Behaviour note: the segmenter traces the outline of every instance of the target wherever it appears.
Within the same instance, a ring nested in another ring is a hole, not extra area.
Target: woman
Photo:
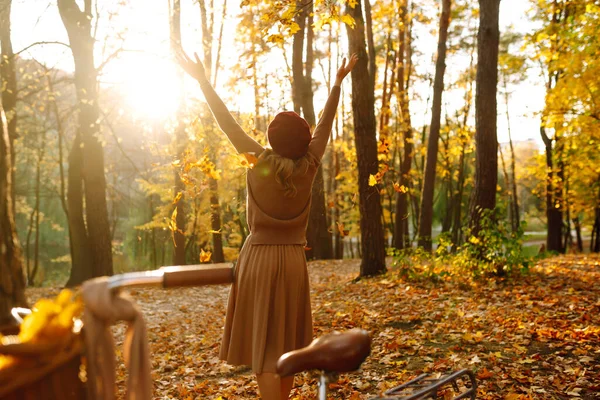
[[[354,66],[358,58],[354,53],[347,64],[344,58],[320,119],[312,135],[308,123],[295,112],[278,113],[269,125],[267,132],[270,149],[263,147],[243,131],[209,83],[203,65],[195,53],[195,63],[182,50],[178,55],[178,60],[183,69],[198,81],[210,108],[221,129],[239,153],[254,153],[258,158],[257,165],[247,173],[247,218],[250,234],[244,244],[237,263],[235,281],[230,292],[220,357],[233,365],[249,365],[256,374],[261,398],[268,400],[288,399],[293,383],[293,377],[279,378],[275,371],[276,362],[283,353],[309,345],[312,339],[312,321],[306,260],[304,251],[311,198],[312,183],[326,148],[339,100],[341,83]]]

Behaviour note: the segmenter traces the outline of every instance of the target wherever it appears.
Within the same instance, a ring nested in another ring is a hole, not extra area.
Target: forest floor
[[[338,382],[331,385],[330,399],[366,399],[424,372],[435,374],[466,368],[473,370],[478,378],[478,399],[600,399],[600,257],[584,256],[562,256],[539,261],[526,276],[511,279],[480,281],[406,281],[394,267],[384,275],[354,282],[359,270],[359,260],[309,262],[315,335],[357,327],[368,330],[372,337],[372,352],[359,372],[340,375]],[[139,289],[131,291],[144,313],[148,325],[156,399],[258,399],[254,377],[248,368],[229,366],[217,359],[229,288],[222,286],[173,290]],[[305,373],[296,377],[292,399],[316,399],[316,374]],[[122,394],[126,373],[120,356],[125,325],[115,326],[119,359],[118,384]],[[55,295],[59,289],[28,289],[29,300]]]

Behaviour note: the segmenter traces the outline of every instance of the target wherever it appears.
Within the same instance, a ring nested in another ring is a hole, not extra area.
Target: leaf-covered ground
[[[384,276],[353,282],[358,273],[359,262],[355,260],[311,262],[309,267],[312,283],[312,301],[316,335],[356,327],[367,329],[373,337],[372,353],[359,372],[341,375],[337,383],[331,385],[330,399],[367,399],[423,372],[440,373],[463,368],[470,368],[477,374],[479,386],[478,399],[600,399],[600,257],[564,256],[541,261],[525,278],[480,283],[410,282],[401,279],[398,272],[392,269]],[[228,292],[227,286],[171,290],[145,289],[131,291],[145,313],[149,329],[156,399],[246,399],[257,398],[257,388],[251,371],[243,367],[230,367],[217,358]],[[306,373],[297,377],[292,397],[296,399],[316,399],[315,374]],[[31,300],[52,295],[59,290],[31,289],[28,293]],[[119,324],[115,329],[119,351],[125,326]],[[125,372],[122,362],[118,372],[119,388],[123,387]]]

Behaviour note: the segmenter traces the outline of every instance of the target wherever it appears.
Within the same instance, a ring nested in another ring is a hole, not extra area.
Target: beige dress
[[[308,277],[305,254],[305,235],[310,206],[310,198],[298,215],[290,219],[275,219],[268,214],[270,204],[258,205],[253,192],[274,189],[260,180],[253,169],[247,176],[247,213],[248,225],[251,233],[245,242],[236,265],[235,283],[231,289],[220,356],[230,364],[251,366],[255,373],[274,372],[277,359],[286,352],[308,345],[312,339],[312,324]],[[303,179],[312,181],[316,168],[312,166]],[[272,194],[274,200],[281,200],[281,190],[275,189]]]
[[[308,168],[294,173],[293,180],[298,193],[294,198],[286,197],[282,188],[275,180],[275,175],[267,161],[261,161],[247,174],[247,220],[250,232],[243,246],[236,264],[235,280],[230,292],[220,357],[231,365],[249,365],[255,373],[274,372],[278,358],[286,352],[306,346],[311,342],[313,332],[307,267],[305,254],[306,232],[310,208],[312,183],[328,142],[340,95],[340,87],[334,85],[310,142],[307,157],[309,164]],[[239,152],[253,151],[258,152],[264,150],[240,128],[207,81],[200,84],[210,107],[219,125]]]

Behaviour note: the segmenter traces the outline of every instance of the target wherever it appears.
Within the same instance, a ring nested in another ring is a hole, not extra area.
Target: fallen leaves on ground
[[[399,272],[392,269],[383,276],[355,281],[359,268],[358,260],[320,261],[309,263],[315,336],[329,332],[359,327],[370,331],[373,341],[371,354],[359,372],[340,375],[338,381],[330,385],[330,399],[367,399],[425,372],[435,374],[466,368],[473,370],[479,382],[478,399],[592,399],[600,396],[600,258],[587,256],[562,256],[541,261],[523,278],[475,282],[411,282],[403,280]],[[252,373],[247,367],[232,367],[219,360],[218,353],[229,289],[225,286],[168,290],[138,289],[130,291],[144,312],[149,330],[156,399],[258,399],[258,390]],[[316,374],[305,373],[296,377],[292,399],[316,399]],[[121,346],[125,327],[121,324],[114,328],[120,361],[117,373],[119,389],[122,395],[126,372],[121,357]],[[29,289],[30,301],[56,294],[59,289]]]

